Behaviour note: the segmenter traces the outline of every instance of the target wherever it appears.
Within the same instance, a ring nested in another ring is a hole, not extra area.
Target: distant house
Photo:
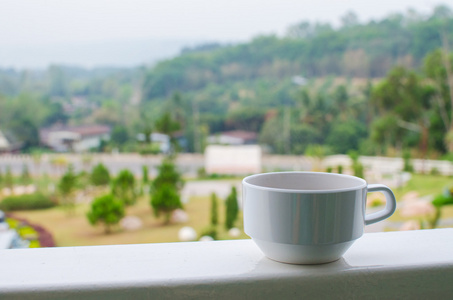
[[[14,152],[18,150],[22,147],[22,143],[15,141],[15,139],[10,135],[6,134],[0,130],[0,153],[9,153]]]
[[[207,144],[232,145],[248,145],[257,143],[257,133],[249,131],[238,130],[232,131],[222,132],[212,135],[207,138]]]
[[[106,140],[110,139],[110,127],[99,125],[86,125],[84,126],[75,126],[77,127],[62,126],[40,129],[40,143],[58,152],[66,152],[70,151],[77,152],[83,152],[100,146],[102,140]]]

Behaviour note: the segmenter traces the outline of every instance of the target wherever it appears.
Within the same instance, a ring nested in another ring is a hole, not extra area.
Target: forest
[[[268,152],[283,154],[306,154],[314,149],[327,153],[347,153],[353,149],[364,155],[401,155],[406,152],[415,157],[449,158],[453,148],[453,13],[448,6],[437,6],[427,15],[412,10],[377,20],[361,23],[353,12],[347,13],[341,19],[341,26],[303,21],[288,28],[286,35],[259,36],[246,43],[224,45],[213,43],[182,49],[180,55],[151,66],[146,65],[128,68],[96,68],[88,70],[74,66],[53,65],[44,70],[26,70],[0,69],[0,131],[23,143],[23,152],[43,151],[39,141],[39,129],[57,124],[102,124],[112,127],[111,139],[101,148],[92,151],[109,151],[116,148],[124,152],[152,152],[151,141],[137,142],[137,133],[161,132],[174,136],[184,136],[187,142],[180,151],[203,152],[207,135],[229,130],[246,130],[258,133],[260,143]]]

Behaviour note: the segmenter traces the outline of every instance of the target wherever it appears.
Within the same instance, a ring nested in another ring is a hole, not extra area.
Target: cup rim
[[[367,183],[364,179],[354,176],[350,175],[333,173],[321,172],[299,171],[288,171],[284,172],[274,172],[262,173],[251,175],[246,177],[242,180],[242,184],[251,188],[267,191],[286,193],[313,194],[322,194],[343,192],[360,190],[367,187]],[[268,187],[252,184],[246,181],[254,178],[273,174],[304,174],[321,175],[325,175],[337,177],[342,177],[357,180],[362,182],[361,184],[354,187],[343,188],[337,189],[313,190],[293,189],[287,189]]]

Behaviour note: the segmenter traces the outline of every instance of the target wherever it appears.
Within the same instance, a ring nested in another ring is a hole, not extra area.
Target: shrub
[[[403,170],[405,172],[414,172],[414,168],[411,161],[411,155],[410,151],[406,150],[403,153],[403,163],[404,161]]]
[[[113,195],[118,199],[124,202],[125,205],[131,205],[135,204],[136,200],[135,183],[135,177],[129,170],[125,169],[119,172],[117,177],[113,179],[112,184],[111,190]]]
[[[55,203],[48,197],[42,194],[38,193],[33,193],[35,194],[31,194],[16,196],[10,196],[3,199],[0,203],[0,209],[6,211],[31,210],[46,209],[55,206]]]
[[[211,196],[211,225],[215,226],[216,225],[218,224],[218,201],[217,197],[215,193],[212,193]]]
[[[144,184],[148,184],[149,182],[149,170],[148,166],[144,165],[142,167],[142,181]]]
[[[110,181],[110,175],[108,169],[101,163],[100,163],[94,167],[92,171],[90,179],[92,184],[97,186],[108,185]]]
[[[139,146],[138,152],[142,155],[148,155],[152,154],[153,155],[161,153],[161,150],[159,144],[154,143],[150,145],[148,144]]]
[[[436,175],[434,176],[440,175],[440,171],[435,167],[433,167],[430,172],[430,175]]]
[[[105,233],[111,233],[111,226],[117,224],[125,215],[124,206],[124,202],[115,198],[113,194],[109,194],[97,198],[92,202],[91,206],[91,210],[86,215],[91,225],[95,225],[98,223],[103,223],[105,227]]]
[[[226,211],[225,224],[226,228],[229,229],[233,228],[235,222],[238,217],[239,209],[237,197],[237,192],[235,187],[232,187],[230,195],[227,198],[225,202],[226,208],[225,213]]]
[[[29,240],[37,240],[39,236],[37,231],[33,228],[29,226],[23,226],[18,229],[18,234],[23,238]]]
[[[150,204],[156,217],[159,217],[162,213],[164,216],[164,224],[169,224],[171,213],[178,208],[182,209],[182,205],[179,192],[184,183],[179,172],[176,168],[174,163],[171,158],[165,158],[160,166],[158,167],[159,171],[158,175],[152,183],[150,196],[151,196]]]

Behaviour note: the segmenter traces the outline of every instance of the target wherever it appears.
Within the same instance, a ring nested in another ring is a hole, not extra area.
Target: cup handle
[[[369,225],[378,222],[387,218],[391,216],[395,212],[396,208],[396,200],[394,194],[391,189],[384,185],[380,184],[369,184],[367,187],[367,193],[372,192],[382,192],[386,199],[386,205],[384,209],[374,213],[369,214],[365,216],[365,225]]]

